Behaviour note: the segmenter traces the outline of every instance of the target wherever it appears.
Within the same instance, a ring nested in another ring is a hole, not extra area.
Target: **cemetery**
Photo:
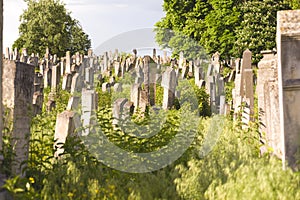
[[[252,60],[257,55],[245,47],[241,57],[224,60],[221,53],[216,52],[206,57],[185,57],[184,51],[180,51],[177,57],[170,55],[165,51],[160,56],[154,48],[152,55],[140,56],[138,50],[132,49],[131,53],[122,52],[118,49],[98,55],[91,49],[83,53],[67,51],[61,56],[51,52],[51,46],[45,48],[45,55],[38,52],[30,54],[27,48],[7,48],[2,54],[1,71],[0,140],[0,199],[260,199],[300,199],[299,183],[300,135],[300,116],[297,103],[300,96],[300,70],[298,66],[300,61],[300,10],[284,10],[277,12],[276,49],[265,49],[259,53],[263,56],[257,63]],[[0,26],[4,25],[1,17]]]

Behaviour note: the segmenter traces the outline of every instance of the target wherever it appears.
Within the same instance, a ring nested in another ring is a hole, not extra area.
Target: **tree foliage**
[[[278,10],[283,10],[292,8],[288,3],[281,0],[266,0],[262,1],[258,0],[246,1],[241,7],[240,10],[243,14],[241,24],[235,30],[236,37],[236,41],[234,44],[234,50],[236,56],[241,56],[243,51],[248,48],[252,51],[252,55],[255,63],[256,63],[262,58],[261,51],[276,48],[276,27],[277,21],[276,16]]]
[[[259,54],[261,50],[271,49],[275,47],[276,24],[276,13],[278,10],[299,8],[300,3],[299,0],[195,0],[190,0],[186,1],[180,0],[164,0],[163,8],[166,14],[161,20],[156,23],[156,41],[164,48],[171,48],[174,52],[174,56],[177,56],[177,52],[184,51],[190,51],[194,49],[195,43],[199,46],[204,47],[207,53],[211,55],[218,51],[223,59],[227,59],[234,56],[240,56],[245,49],[249,48],[254,54],[253,58],[256,63],[261,58]],[[184,35],[195,42],[192,43],[183,37],[178,43],[178,35]]]
[[[70,16],[70,12],[66,11],[65,5],[58,0],[25,0],[27,3],[27,8],[20,17],[21,23],[19,27],[19,38],[14,42],[13,47],[22,48],[26,47],[29,53],[40,53],[44,54],[46,47],[49,47],[51,52],[59,56],[63,56],[67,50],[73,53],[78,51],[82,53],[86,52],[91,47],[91,42],[87,34],[83,30],[78,20],[74,19]]]

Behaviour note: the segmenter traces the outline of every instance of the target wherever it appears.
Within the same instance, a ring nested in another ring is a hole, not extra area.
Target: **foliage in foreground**
[[[285,171],[282,170],[280,161],[267,155],[260,158],[258,138],[254,130],[241,131],[239,126],[229,120],[216,116],[212,118],[202,119],[197,130],[197,134],[192,146],[181,158],[171,165],[158,171],[141,174],[133,174],[122,172],[109,168],[98,161],[86,148],[78,138],[69,138],[65,146],[65,153],[61,159],[56,159],[49,155],[51,166],[44,160],[45,169],[38,166],[31,166],[31,170],[36,169],[36,173],[29,173],[26,178],[15,177],[7,181],[6,187],[17,199],[267,199],[300,199],[299,185],[300,181],[300,176],[289,169]],[[110,135],[114,142],[121,145],[121,141],[117,139],[117,135]],[[126,145],[132,145],[129,140]],[[38,159],[31,155],[31,159]],[[132,150],[132,146],[126,147]],[[50,140],[45,137],[41,139]],[[168,138],[169,133],[165,133]],[[32,141],[42,143],[41,141]],[[136,147],[140,145],[135,143]]]
[[[57,95],[57,108],[51,113],[44,112],[33,120],[32,129],[32,139],[30,145],[30,155],[26,172],[27,176],[23,178],[16,176],[6,181],[5,187],[15,199],[128,199],[243,199],[300,199],[300,175],[290,170],[283,171],[279,160],[269,155],[260,156],[259,150],[260,146],[258,133],[256,128],[250,128],[246,130],[241,130],[241,124],[234,122],[221,116],[213,116],[209,118],[202,118],[193,130],[195,120],[180,114],[182,109],[183,113],[187,113],[188,107],[185,99],[179,99],[183,103],[180,110],[173,110],[166,115],[166,120],[160,132],[149,139],[137,139],[131,135],[139,133],[144,133],[144,129],[138,128],[133,124],[145,125],[148,131],[152,129],[145,116],[144,121],[134,117],[134,123],[128,126],[128,132],[123,132],[118,129],[113,130],[110,106],[112,96],[105,93],[99,93],[100,97],[108,96],[100,100],[100,107],[97,113],[97,118],[105,135],[116,145],[131,152],[147,152],[156,150],[167,144],[177,133],[181,128],[178,124],[183,121],[191,126],[181,137],[195,132],[194,141],[188,150],[176,161],[170,165],[160,170],[146,173],[126,173],[108,167],[101,163],[95,154],[91,154],[91,150],[83,144],[81,138],[70,136],[64,146],[65,152],[60,158],[53,157],[53,138],[56,115],[64,110],[69,96],[67,92],[60,91]],[[195,103],[202,99],[196,97]],[[184,96],[189,95],[188,91]]]

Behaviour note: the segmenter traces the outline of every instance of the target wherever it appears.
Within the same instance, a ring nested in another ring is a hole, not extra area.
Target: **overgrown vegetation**
[[[220,116],[215,116],[208,118],[200,118],[195,129],[188,129],[196,134],[192,144],[186,152],[176,161],[170,165],[160,170],[147,173],[137,174],[126,173],[107,167],[83,144],[81,139],[77,137],[69,137],[64,147],[65,151],[60,159],[54,157],[53,138],[56,115],[65,109],[70,94],[64,91],[58,91],[56,98],[56,109],[49,113],[44,110],[42,114],[34,118],[32,125],[32,138],[30,144],[30,155],[26,172],[26,177],[11,177],[6,183],[5,187],[15,199],[162,199],[267,199],[300,199],[300,176],[290,170],[283,171],[279,160],[267,154],[260,156],[259,150],[260,146],[258,133],[255,124],[245,131],[241,129],[242,125],[240,121],[235,122]],[[122,127],[113,130],[110,105],[113,94],[100,92],[100,88],[96,88],[100,95],[97,116],[103,132],[115,145],[132,152],[149,152],[160,148],[169,142],[179,130],[178,123],[182,122],[186,123],[193,122],[190,127],[194,126],[198,122],[187,117],[181,118],[180,111],[193,108],[191,106],[185,107],[192,102],[191,98],[197,103],[208,98],[201,89],[196,90],[196,96],[190,97],[188,89],[183,95],[189,96],[189,101],[179,98],[181,109],[172,111],[167,114],[165,124],[158,118],[157,123],[162,123],[161,132],[148,139],[138,139],[133,136],[151,130],[151,124],[158,125],[147,120],[147,116],[142,120],[134,118],[133,123],[126,122]],[[205,102],[203,106],[195,109],[205,115],[207,106]],[[144,125],[145,130],[134,124]],[[189,135],[188,131],[182,134]]]

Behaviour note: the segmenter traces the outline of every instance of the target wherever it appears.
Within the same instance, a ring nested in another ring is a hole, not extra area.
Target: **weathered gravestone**
[[[257,81],[256,92],[258,99],[258,105],[260,126],[259,129],[261,134],[266,136],[266,141],[267,145],[273,149],[273,153],[282,159],[282,150],[283,144],[281,139],[280,128],[280,113],[279,106],[278,83],[278,74],[277,55],[272,51],[262,51],[263,58],[258,64],[258,74]]]
[[[171,109],[174,104],[175,97],[176,83],[176,74],[173,68],[167,68],[165,72],[163,73],[161,86],[164,88],[163,103],[163,109]]]
[[[113,125],[120,125],[118,124],[123,122],[120,120],[124,120],[125,119],[125,115],[127,114],[123,113],[124,111],[124,107],[125,105],[128,101],[128,99],[124,98],[119,98],[121,99],[117,99],[113,104]]]
[[[71,87],[72,80],[71,63],[71,56],[69,51],[67,51],[66,54],[65,68],[65,72],[63,76],[62,87],[63,91],[64,90],[70,91]]]
[[[3,53],[3,0],[0,0],[0,55],[4,54]],[[3,117],[2,113],[3,108],[2,103],[2,96],[3,88],[2,90],[2,85],[1,83],[0,86],[0,151],[1,153],[2,147],[2,139],[3,121]],[[0,56],[0,81],[2,84],[3,63],[3,58],[2,60]],[[2,155],[0,154],[0,164],[2,164]],[[0,183],[0,187],[2,186]]]
[[[233,91],[232,90],[233,96],[233,101],[235,117],[236,118],[238,113],[241,111],[242,102],[243,102],[249,107],[250,111],[248,112],[250,121],[253,121],[254,107],[253,80],[252,61],[252,55],[251,51],[248,49],[243,52],[243,57],[241,65],[241,67],[239,63],[240,61],[238,58],[236,61],[236,68],[235,83],[235,87]]]
[[[253,80],[252,61],[252,54],[250,50],[248,49],[244,51],[243,56],[241,68],[241,75],[242,83],[240,91],[243,98],[243,100],[245,103],[246,101],[249,106],[250,110],[249,115],[250,113],[250,120],[253,121],[254,107],[254,103],[253,84]]]
[[[81,97],[82,111],[81,119],[82,121],[82,125],[84,129],[81,134],[83,135],[81,136],[85,136],[89,135],[90,131],[92,131],[93,127],[95,124],[95,118],[94,120],[95,111],[97,108],[97,99],[96,92],[93,90],[84,89],[83,88]]]
[[[51,84],[51,92],[55,93],[56,92],[60,82],[60,68],[59,64],[52,66]]]
[[[155,105],[156,87],[156,77],[157,65],[154,61],[150,56],[145,56],[143,60],[144,68],[143,67],[144,75],[144,90],[145,92],[143,96],[145,97],[146,104],[150,104],[151,106]]]
[[[75,112],[67,110],[57,115],[55,128],[54,141],[55,139],[54,147],[56,151],[55,152],[54,156],[57,157],[64,152],[64,149],[62,148],[65,142],[66,142],[67,136],[71,136],[74,135],[75,129],[74,116],[75,118]]]
[[[120,83],[116,83],[114,86],[114,92],[122,92],[122,84]]]
[[[131,102],[133,102],[134,106],[134,111],[136,112],[139,106],[140,97],[141,89],[141,85],[137,83],[136,83],[132,85],[131,88]]]
[[[33,113],[32,112],[32,106],[34,90],[34,66],[24,63],[6,60],[5,59],[3,66],[2,86],[3,96],[2,103],[9,109],[10,117],[12,124],[12,146],[15,146],[15,159],[18,163],[11,167],[14,174],[21,174],[21,170],[19,164],[28,159],[29,138],[30,134],[30,125]]]
[[[300,96],[300,46],[300,10],[290,10],[288,11],[279,11],[277,14],[277,39],[278,61],[279,102],[280,108],[280,118],[282,138],[284,146],[283,150],[283,164],[286,158],[289,165],[296,168],[296,163],[300,155],[300,136],[299,132],[300,128],[300,106],[299,102]]]
[[[110,92],[110,86],[111,88],[110,83],[103,83],[102,86],[102,92]]]

